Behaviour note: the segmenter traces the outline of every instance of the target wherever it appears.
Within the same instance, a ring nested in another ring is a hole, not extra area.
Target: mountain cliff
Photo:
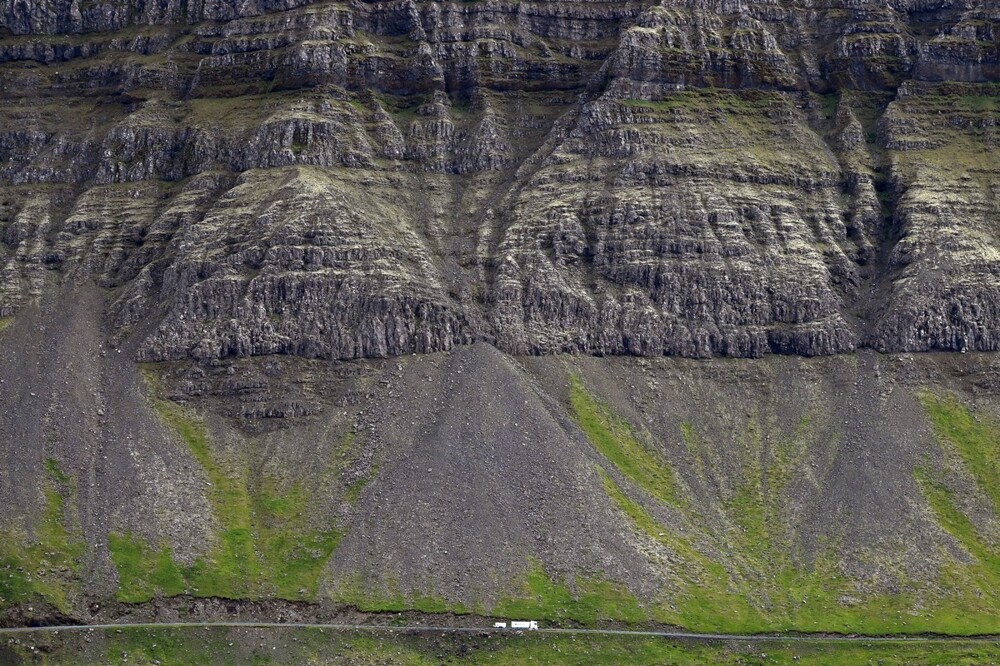
[[[606,354],[756,357],[769,352],[824,356],[870,346],[883,352],[998,349],[996,98],[1000,64],[995,28],[999,9],[982,2],[766,2],[587,3],[75,2],[4,2],[0,51],[4,104],[0,151],[3,292],[0,315],[14,315],[26,302],[63,284],[91,280],[114,292],[108,318],[119,335],[140,334],[143,361],[275,354],[344,359],[439,351],[483,339],[510,353],[576,352]]]
[[[631,2],[200,0],[0,0],[0,454],[0,503],[15,509],[0,517],[0,617],[10,622],[232,614],[225,600],[242,600],[263,616],[335,614],[340,609],[534,615],[560,622],[658,622],[696,629],[997,632],[1000,390],[992,353],[1000,349],[1000,6],[975,0],[675,0]]]

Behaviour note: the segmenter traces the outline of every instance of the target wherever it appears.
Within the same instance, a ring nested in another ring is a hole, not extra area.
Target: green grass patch
[[[572,376],[570,388],[570,402],[576,422],[600,454],[610,461],[622,474],[655,497],[668,504],[678,506],[680,502],[673,470],[659,459],[658,455],[640,443],[632,426],[614,414],[608,406],[598,401],[587,392],[579,376]]]
[[[400,666],[505,664],[514,666],[532,664],[562,664],[572,666],[615,666],[626,664],[641,666],[701,666],[708,663],[723,666],[840,666],[844,664],[890,666],[981,666],[1000,662],[1000,646],[995,642],[934,640],[843,643],[826,640],[699,641],[636,636],[556,635],[535,632],[487,634],[453,633],[413,634],[289,628],[276,629],[188,628],[150,629],[129,628],[113,631],[34,633],[0,648],[0,659],[9,654],[13,663],[54,664],[73,666],[95,664],[191,665],[340,664]]]
[[[653,613],[654,619],[666,623],[707,631],[732,631],[737,626],[743,631],[765,631],[768,626],[761,613],[751,606],[746,596],[741,594],[725,567],[699,552],[685,539],[661,525],[640,505],[626,496],[607,474],[602,473],[606,493],[639,530],[674,553],[680,560],[677,571],[682,588],[679,596]]]
[[[371,474],[358,479],[348,486],[345,496],[345,501],[352,505],[356,505],[361,494],[377,473],[377,468],[372,471]]]
[[[120,579],[119,600],[134,603],[147,601],[158,595],[169,596],[185,593],[203,597],[309,599],[316,597],[322,572],[342,536],[340,531],[332,527],[316,528],[323,520],[311,510],[308,491],[299,483],[282,489],[274,479],[262,478],[251,484],[249,467],[245,463],[228,460],[214,451],[206,426],[193,410],[156,396],[156,379],[149,371],[145,374],[153,391],[152,404],[163,422],[176,432],[203,470],[210,484],[208,495],[215,518],[221,528],[215,544],[206,555],[187,566],[176,565],[170,548],[146,543],[134,534],[112,533],[109,545]]]
[[[264,570],[268,572],[279,597],[293,599],[316,597],[322,572],[343,534],[337,530],[316,531],[311,529],[306,521],[308,514],[308,492],[300,483],[283,493],[278,490],[273,482],[264,482],[255,497],[258,543]]]
[[[996,610],[1000,605],[1000,554],[996,545],[988,541],[968,516],[961,511],[954,491],[945,484],[938,474],[926,469],[917,469],[915,477],[940,527],[954,538],[971,557],[971,562],[952,561],[942,575],[942,584],[948,589],[950,606],[945,613],[938,613],[938,617],[948,624],[947,632],[968,633],[984,625],[1000,631],[1000,622],[996,618]],[[974,414],[952,395],[942,396],[926,391],[919,396],[931,422],[936,436],[946,454],[968,471],[982,495],[990,500],[994,511],[1000,510],[1000,430],[991,418]]]
[[[745,436],[747,440],[742,457],[743,482],[725,503],[728,512],[739,528],[734,537],[741,547],[741,554],[752,556],[754,560],[759,561],[774,550],[773,526],[780,525],[777,507],[765,484],[761,428],[752,420]]]
[[[743,476],[742,482],[724,503],[728,513],[739,529],[733,536],[741,554],[754,562],[766,563],[770,570],[792,566],[790,555],[791,546],[782,513],[784,502],[783,491],[800,472],[806,456],[810,425],[808,416],[801,419],[791,436],[785,436],[756,417],[750,419],[742,436],[744,446],[736,447],[736,454],[740,459]]]
[[[803,643],[784,642],[779,640],[748,643],[730,642],[709,643],[690,641],[666,640],[644,637],[600,637],[596,636],[556,637],[529,635],[497,646],[487,646],[464,657],[455,658],[443,663],[501,663],[515,666],[540,663],[586,666],[615,666],[622,664],[643,665],[700,666],[707,664],[753,666],[806,664],[814,666],[841,666],[845,664],[891,666],[958,664],[977,665],[991,663],[1000,656],[1000,646],[986,642],[958,644],[941,641],[924,644],[889,643],[885,644],[841,644],[819,641]]]
[[[950,589],[952,597],[957,598],[963,617],[953,626],[947,630],[951,633],[974,633],[968,630],[969,618],[995,615],[995,609],[1000,607],[1000,554],[984,542],[972,522],[955,505],[953,493],[946,486],[932,479],[930,473],[918,469],[915,474],[919,484],[940,526],[955,538],[974,559],[971,563],[953,562],[943,575],[944,582]],[[943,618],[953,624],[953,618],[960,618],[959,612],[950,612]],[[1000,623],[993,622],[995,632]]]
[[[655,112],[672,111],[694,112],[715,111],[726,114],[757,114],[774,104],[787,106],[787,102],[782,93],[757,90],[733,90],[708,87],[672,92],[657,100],[625,99],[619,103],[629,107],[650,109]]]
[[[44,462],[45,472],[43,484],[45,507],[41,520],[35,525],[32,537],[14,530],[0,536],[0,608],[41,599],[65,612],[69,611],[70,599],[78,581],[85,545],[71,516],[70,505],[75,504],[75,484],[69,475],[63,472],[55,459],[49,459]]]
[[[937,85],[927,94],[917,95],[897,100],[893,105],[895,112],[905,118],[905,122],[912,128],[908,134],[923,144],[923,148],[895,153],[901,166],[920,166],[935,187],[942,188],[950,179],[971,177],[987,190],[991,187],[992,178],[1000,166],[996,152],[990,146],[995,122],[1000,112],[1000,85],[950,82]]]
[[[839,93],[831,93],[827,94],[819,95],[820,107],[823,115],[826,119],[831,120],[835,117],[838,105],[841,97]]]
[[[943,484],[933,481],[925,470],[916,470],[915,475],[919,484],[940,525],[950,534],[957,539],[968,552],[988,567],[993,574],[1000,574],[1000,554],[996,553],[983,542],[974,525],[963,513],[956,508],[952,491]],[[994,588],[1000,591],[1000,584]]]
[[[0,333],[13,323],[14,319],[13,317],[0,317]]]
[[[992,502],[995,511],[1000,512],[1000,427],[989,418],[975,416],[952,396],[937,396],[925,391],[920,396],[939,440],[951,450],[957,452],[981,489]]]
[[[119,576],[118,600],[130,603],[138,603],[150,600],[158,593],[170,596],[183,594],[188,588],[184,575],[174,561],[171,550],[165,547],[156,552],[152,551],[142,539],[130,534],[124,535],[113,533],[109,535],[109,549]]]
[[[462,604],[450,602],[432,591],[403,594],[397,581],[392,581],[387,590],[378,590],[366,584],[359,578],[339,580],[332,597],[338,603],[353,607],[364,612],[401,612],[411,610],[429,613],[467,614],[471,611]]]
[[[812,426],[810,418],[804,416],[791,432],[778,433],[769,418],[751,417],[732,451],[740,463],[741,481],[722,500],[721,506],[733,529],[709,534],[688,508],[680,507],[686,519],[684,528],[662,524],[651,507],[656,500],[628,492],[604,470],[600,470],[605,492],[637,532],[662,545],[669,554],[673,584],[658,604],[645,609],[651,619],[697,631],[732,633],[796,631],[825,631],[879,635],[899,633],[938,632],[965,636],[1000,631],[1000,621],[997,617],[1000,559],[955,506],[947,489],[920,477],[927,498],[945,529],[955,536],[977,561],[970,565],[954,562],[945,566],[934,583],[915,585],[879,562],[880,553],[870,553],[873,566],[880,566],[881,576],[898,576],[899,594],[874,594],[839,569],[840,547],[832,537],[806,560],[798,551],[785,522],[785,491],[801,472],[808,459]],[[962,442],[951,446],[966,451],[967,463],[984,485],[999,482],[990,460],[999,438],[992,435],[992,423],[976,420],[953,402],[933,401],[942,436]],[[577,378],[571,386],[575,416],[596,447],[610,460],[635,455],[619,443],[622,428],[599,402],[585,393]],[[692,423],[684,423],[680,431],[691,459],[710,466],[704,455],[706,445]],[[614,465],[641,490],[650,484],[644,465],[632,460]],[[696,464],[695,473],[705,474]]]
[[[908,618],[897,613],[908,625],[926,627],[926,631],[957,635],[987,634],[1000,632],[1000,621],[995,610],[1000,606],[1000,555],[983,542],[974,525],[955,505],[954,493],[925,470],[919,469],[914,471],[916,479],[940,526],[957,540],[973,558],[971,562],[960,562],[949,556],[950,563],[946,564],[940,574],[940,586],[944,590],[922,604],[929,614]]]
[[[492,612],[493,616],[517,619],[533,619],[554,621],[560,623],[577,622],[590,627],[604,621],[613,621],[628,624],[636,624],[648,621],[649,617],[636,600],[623,586],[600,579],[588,577],[576,577],[573,591],[564,583],[554,581],[537,563],[526,576],[522,595],[505,599],[496,604]]]
[[[73,482],[70,476],[63,472],[57,460],[53,458],[47,458],[44,464],[45,470],[48,478],[56,484],[62,487],[69,488],[73,487]]]

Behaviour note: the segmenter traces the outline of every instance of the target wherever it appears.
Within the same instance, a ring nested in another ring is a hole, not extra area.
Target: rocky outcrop
[[[880,349],[915,351],[942,350],[1000,350],[996,314],[1000,309],[1000,263],[995,226],[1000,210],[995,194],[998,180],[996,153],[1000,140],[997,131],[997,85],[950,85],[906,84],[884,118],[882,129],[886,143],[893,150],[896,196],[894,219],[900,237],[888,254],[887,272],[892,276],[886,309],[873,330],[873,344]]]
[[[0,10],[0,161],[0,316],[12,315],[59,284],[92,280],[112,291],[109,323],[116,339],[137,335],[142,360],[283,354],[340,359],[443,350],[484,339],[509,352],[757,357],[767,353],[827,355],[869,346],[885,351],[998,349],[1000,308],[995,225],[1000,168],[996,154],[998,10],[980,2],[813,3],[809,0],[750,3],[686,0],[675,2],[377,2],[349,5],[299,0],[143,3],[4,0]]]

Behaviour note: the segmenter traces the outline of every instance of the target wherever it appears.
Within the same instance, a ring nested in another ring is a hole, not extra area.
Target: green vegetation
[[[64,611],[68,609],[68,600],[79,574],[81,557],[86,549],[77,529],[72,526],[70,506],[75,503],[76,488],[72,479],[63,472],[55,459],[47,459],[45,463],[43,490],[46,502],[41,520],[34,528],[33,538],[21,533],[0,534],[0,608],[39,598]]]
[[[980,488],[991,499],[995,511],[1000,512],[1000,427],[988,419],[977,418],[953,397],[940,397],[925,392],[920,397],[930,417],[938,438],[952,450],[957,452]]]
[[[768,629],[770,625],[734,584],[733,578],[724,566],[702,554],[674,529],[665,528],[637,502],[629,498],[607,473],[601,470],[606,492],[639,531],[668,549],[684,563],[677,570],[683,590],[673,603],[650,611],[646,618],[709,631],[762,631]],[[694,515],[679,496],[672,470],[636,440],[632,427],[612,413],[609,407],[594,399],[585,389],[580,378],[571,378],[570,393],[571,405],[578,424],[598,451],[606,458],[628,479],[660,500]],[[683,437],[690,453],[701,463],[702,442],[690,423],[682,426]],[[734,503],[750,515],[753,484],[752,478],[747,486],[738,494]],[[759,518],[746,520],[750,528],[758,527]],[[578,616],[572,619],[587,621]]]
[[[676,554],[683,563],[677,572],[682,582],[683,589],[671,608],[666,607],[651,609],[652,618],[665,623],[708,631],[725,631],[737,627],[753,631],[765,631],[768,626],[759,613],[749,604],[746,596],[735,592],[729,574],[723,565],[713,561],[693,548],[688,541],[662,526],[637,503],[627,497],[608,475],[604,474],[605,489],[616,504],[638,529]]]
[[[624,475],[655,497],[668,504],[675,505],[679,502],[673,471],[658,458],[656,454],[640,444],[632,427],[625,421],[614,415],[608,407],[595,400],[584,388],[581,380],[577,375],[571,378],[570,402],[578,424],[598,451],[613,464]]]
[[[645,117],[641,122],[641,132],[648,137],[659,134],[664,142],[673,146],[674,160],[702,162],[707,159],[731,169],[752,169],[759,175],[761,170],[772,171],[775,175],[793,172],[811,173],[824,178],[832,176],[836,166],[819,136],[808,128],[805,116],[800,117],[801,122],[789,122],[788,118],[800,114],[786,94],[777,91],[699,88],[672,92],[655,101],[636,99],[621,100],[619,104],[634,110],[636,115]],[[701,138],[696,148],[675,145],[677,133],[689,129]],[[775,195],[786,196],[785,191],[777,186]]]
[[[862,93],[844,90],[840,94],[842,102],[850,107],[851,111],[862,127],[870,151],[879,151],[878,146],[872,144],[876,143],[878,123],[883,116],[887,106],[894,98],[893,93],[882,93],[866,91]]]
[[[0,317],[0,333],[4,330],[14,321],[14,317]]]
[[[839,93],[831,93],[827,94],[819,95],[819,99],[823,115],[826,119],[831,120],[835,117],[837,109],[841,96]]]
[[[333,599],[339,603],[353,607],[365,612],[400,612],[408,610],[414,610],[426,613],[441,613],[466,614],[470,611],[462,604],[454,604],[431,592],[425,592],[417,594],[405,594],[400,591],[398,583],[393,580],[388,591],[380,592],[365,584],[361,579],[338,581],[336,589],[332,595]]]
[[[591,626],[601,621],[614,621],[629,624],[637,624],[648,620],[647,614],[640,608],[635,598],[622,586],[594,578],[577,577],[575,581],[575,591],[571,591],[567,585],[553,581],[537,562],[526,578],[523,596],[503,600],[494,607],[492,614],[496,616],[515,618],[539,619],[561,622],[572,621]]]
[[[959,541],[968,552],[989,568],[987,572],[996,577],[1000,574],[1000,554],[993,551],[983,542],[972,522],[956,508],[952,491],[942,484],[932,480],[927,472],[917,469],[916,476],[927,499],[942,527]],[[1000,585],[994,585],[992,591],[1000,591]]]
[[[542,568],[539,562],[535,562],[523,582],[521,593],[501,600],[488,613],[495,616],[538,619],[561,623],[575,623],[592,626],[605,621],[611,621],[633,625],[648,622],[648,614],[639,605],[637,600],[623,586],[593,577],[577,576],[572,585],[554,580]],[[398,612],[412,610],[428,613],[467,614],[471,612],[486,614],[486,610],[479,608],[471,610],[463,605],[450,602],[430,591],[417,594],[401,592],[398,582],[391,582],[388,590],[380,593],[359,579],[338,581],[333,599],[339,603],[351,606],[366,612]]]
[[[762,423],[758,416],[749,420],[742,436],[743,446],[737,447],[734,453],[740,460],[744,478],[724,504],[728,514],[738,527],[733,536],[738,546],[739,553],[755,562],[767,563],[772,570],[792,567],[791,554],[791,541],[781,511],[784,499],[783,491],[802,469],[806,456],[810,425],[808,417],[802,419],[790,436],[773,436],[765,442],[766,432],[777,433],[777,428]],[[751,568],[760,571],[756,565]]]
[[[837,543],[831,540],[807,562],[798,556],[785,516],[785,489],[804,472],[812,429],[810,418],[803,418],[791,432],[783,435],[769,419],[750,413],[731,455],[738,459],[742,480],[722,497],[721,507],[732,529],[708,534],[690,502],[679,496],[678,485],[650,450],[639,445],[631,427],[586,391],[579,377],[572,378],[570,390],[571,405],[578,424],[598,450],[639,493],[620,486],[610,473],[599,469],[608,496],[637,531],[668,551],[674,588],[664,591],[663,601],[642,609],[649,620],[679,625],[691,630],[735,633],[785,631],[831,631],[872,635],[922,631],[967,635],[1000,631],[995,609],[1000,605],[1000,558],[964,515],[957,511],[949,490],[923,473],[918,477],[928,501],[944,528],[957,538],[977,561],[970,565],[954,562],[944,568],[936,582],[895,594],[872,594],[837,568]],[[940,436],[956,451],[989,497],[998,498],[1000,431],[991,423],[977,420],[955,402],[926,397],[925,404]],[[680,431],[694,471],[704,481],[714,462],[706,457],[708,448],[692,423],[682,423]],[[666,498],[683,519],[668,526],[655,517],[655,503]],[[578,608],[567,604],[570,609],[562,618],[590,621]],[[657,492],[664,477],[672,479],[669,493]],[[559,619],[539,603],[535,615]],[[882,576],[901,575],[882,565]]]
[[[408,125],[419,117],[418,112],[421,105],[427,100],[422,96],[396,96],[383,93],[375,95],[378,101],[386,112],[392,116],[395,123],[404,127]]]
[[[681,423],[681,435],[687,451],[689,459],[693,461],[695,471],[698,476],[703,482],[707,482],[711,463],[709,459],[709,452],[703,440],[692,423],[688,422]]]
[[[176,432],[205,472],[210,485],[209,496],[215,518],[221,528],[217,542],[210,552],[189,566],[178,566],[166,545],[155,549],[132,534],[111,534],[109,547],[120,578],[119,600],[133,603],[146,601],[159,594],[168,596],[182,593],[225,598],[255,598],[312,599],[317,595],[320,576],[342,534],[336,529],[314,529],[309,520],[308,491],[299,484],[281,490],[273,479],[262,478],[251,484],[248,466],[226,461],[213,451],[205,424],[188,408],[154,396],[153,404],[163,421]],[[155,379],[147,373],[149,384],[155,388]]]
[[[943,111],[954,113],[992,114],[1000,111],[1000,83],[970,83],[949,82],[938,85],[932,94],[922,95],[918,100],[907,100],[908,105],[912,108],[936,112]]]
[[[236,127],[296,119],[302,119],[321,124],[330,122],[330,117],[318,109],[324,106],[334,106],[345,115],[354,115],[359,109],[354,102],[306,94],[301,91],[269,91],[270,84],[258,83],[241,84],[236,91],[230,86],[217,87],[211,86],[199,90],[200,96],[189,100],[189,117],[194,125]],[[297,135],[289,147],[296,153],[303,151],[309,146]]]
[[[973,559],[970,563],[952,562],[945,577],[954,595],[959,596],[967,613],[988,617],[1000,604],[1000,550],[995,543],[990,543],[967,516],[960,510],[955,493],[940,478],[940,474],[919,468],[914,474],[940,526],[958,541]],[[952,396],[938,396],[925,391],[920,397],[946,455],[971,475],[981,496],[989,499],[995,512],[1000,511],[1000,428],[989,418],[978,418]]]
[[[708,111],[729,114],[758,114],[772,105],[787,106],[787,100],[782,93],[760,90],[735,90],[716,88],[695,88],[690,90],[675,91],[656,101],[633,99],[622,100],[621,103],[629,107],[649,109],[655,112],[674,111],[681,112]]]
[[[983,542],[974,525],[955,505],[953,493],[941,483],[933,481],[925,471],[919,470],[915,473],[925,495],[941,527],[958,540],[975,560],[968,564],[953,562],[946,573],[946,583],[953,587],[953,595],[959,595],[970,614],[990,616],[1000,604],[1000,553]],[[958,631],[951,627],[941,630],[959,634],[966,622],[958,622]]]
[[[755,665],[774,664],[810,664],[814,665],[877,664],[881,666],[929,664],[983,664],[998,658],[1000,650],[997,645],[988,643],[952,644],[943,641],[916,645],[900,643],[857,645],[845,645],[819,641],[802,644],[777,641],[738,644],[734,642],[703,643],[632,637],[570,637],[527,636],[517,640],[510,640],[491,650],[488,646],[472,652],[466,657],[453,658],[445,663],[492,663],[517,664],[536,663],[594,665],[636,664],[690,666],[709,664]]]
[[[119,585],[118,600],[130,603],[140,603],[152,598],[159,592],[167,596],[183,594],[187,588],[183,574],[173,560],[171,549],[165,547],[158,552],[151,552],[144,541],[132,535],[122,535],[112,533],[109,537],[109,548],[119,575]]]
[[[265,481],[254,496],[257,542],[267,576],[277,589],[277,596],[288,599],[315,598],[318,591],[320,575],[340,540],[342,533],[336,530],[317,531],[309,529],[306,519],[308,512],[308,493],[301,484],[296,484],[287,492],[281,494],[273,482]]]
[[[939,84],[928,94],[903,98],[893,104],[894,113],[904,118],[910,128],[905,135],[918,143],[913,149],[896,153],[900,168],[913,167],[925,167],[925,177],[933,180],[930,191],[939,190],[952,179],[974,177],[987,189],[998,168],[998,156],[989,143],[1000,109],[1000,83],[966,83],[950,82]]]
[[[616,666],[620,664],[690,666],[716,663],[722,666],[838,666],[844,664],[890,666],[983,666],[1000,662],[1000,645],[994,642],[933,640],[916,642],[840,643],[827,640],[793,641],[774,640],[709,642],[636,636],[553,635],[541,633],[443,634],[416,634],[305,629],[223,629],[131,629],[88,633],[30,633],[11,645],[0,645],[0,661],[7,655],[13,663],[76,665],[99,663],[175,666],[197,665],[341,664],[401,666],[504,664],[554,664],[588,666]]]

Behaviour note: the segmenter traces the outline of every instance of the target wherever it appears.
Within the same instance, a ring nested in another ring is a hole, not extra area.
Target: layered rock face
[[[655,623],[704,631],[997,632],[1000,493],[995,479],[1000,379],[993,354],[908,354],[912,351],[996,351],[1000,346],[999,8],[971,0],[685,0],[608,2],[209,0],[0,0],[0,460],[0,591],[0,624],[104,621],[228,617],[259,602],[265,619],[393,610],[536,616],[524,595],[553,598],[546,621]],[[594,615],[593,602],[611,599],[614,613]],[[638,357],[761,357],[755,360]]]
[[[885,351],[1000,349],[1000,279],[997,132],[1000,10],[988,2],[709,2],[313,2],[298,0],[100,2],[3,0],[0,11],[0,317],[15,316],[24,306],[65,286],[94,280],[111,294],[107,320],[114,343],[134,335],[140,360],[287,354],[344,359],[439,351],[485,339],[507,352],[758,357],[765,353],[835,354],[866,346]]]

